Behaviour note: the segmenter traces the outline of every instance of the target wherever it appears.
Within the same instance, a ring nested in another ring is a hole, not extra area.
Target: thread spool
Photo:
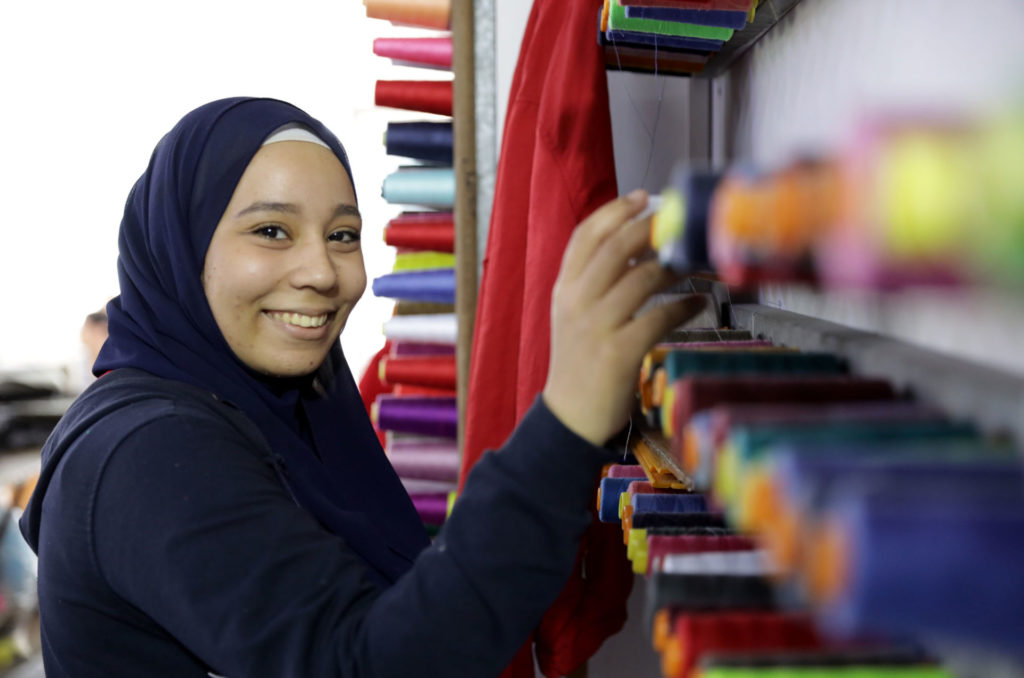
[[[374,417],[378,428],[383,430],[432,436],[454,438],[457,430],[457,411],[454,399],[444,398],[400,398],[383,395],[378,397],[374,405]]]
[[[453,345],[432,343],[420,343],[413,341],[396,341],[391,344],[389,355],[393,357],[434,356],[455,356],[455,348]]]
[[[444,269],[453,269],[455,264],[454,254],[450,253],[427,251],[416,251],[412,252],[403,252],[396,255],[393,272],[398,273],[402,272]]]
[[[409,496],[416,495],[445,494],[457,488],[457,481],[442,480],[431,480],[407,477],[400,477],[400,481]]]
[[[846,443],[859,443],[863,445],[875,445],[893,442],[932,442],[943,443],[951,441],[962,443],[978,440],[977,430],[971,424],[937,420],[904,422],[840,423],[832,422],[819,425],[788,426],[782,425],[749,425],[735,429],[715,460],[712,483],[715,500],[734,507],[737,497],[743,492],[748,470],[762,459],[777,444],[807,444],[806,449],[822,455],[835,454],[838,445]]]
[[[431,314],[424,315],[395,316],[386,321],[384,328],[385,337],[392,341],[409,341],[413,342],[454,345],[456,340],[457,332],[457,322],[455,314]]]
[[[438,481],[452,483],[457,481],[459,464],[458,451],[453,449],[431,449],[402,448],[388,450],[388,457],[396,473],[403,478]]]
[[[614,464],[609,467],[606,477],[615,478],[642,478],[646,477],[644,473],[643,469],[640,465],[632,464]]]
[[[704,655],[741,652],[806,651],[821,648],[823,644],[810,618],[805,615],[764,612],[716,612],[699,614],[678,613],[671,616],[671,628],[664,632],[662,665],[663,675],[669,678],[687,678]]]
[[[673,401],[671,416],[671,430],[666,435],[683,430],[693,413],[724,403],[750,403],[777,402],[810,403],[877,400],[892,400],[895,396],[891,385],[885,380],[854,377],[809,375],[798,378],[770,375],[756,377],[736,376],[710,376],[700,375],[683,379],[674,383],[671,388]],[[682,441],[675,441],[674,449],[680,449]]]
[[[420,38],[376,38],[373,42],[373,54],[391,59],[404,65],[419,65],[450,69],[452,65],[452,59],[453,49],[451,37],[424,37]]]
[[[414,506],[425,524],[438,526],[444,524],[447,514],[448,497],[446,493],[421,494],[413,495],[411,497]]]
[[[768,580],[758,576],[740,576],[724,574],[675,574],[663,572],[653,572],[647,579],[646,603],[647,607],[647,627],[651,628],[654,616],[658,609],[670,607],[683,611],[712,611],[735,610],[754,611],[758,610],[771,611],[777,609],[773,589]]]
[[[454,252],[454,224],[452,212],[427,212],[425,213],[406,213],[389,221],[384,230],[384,237],[386,244],[396,247],[420,250],[430,250],[449,253]]]
[[[453,155],[453,127],[451,122],[389,122],[385,134],[386,153],[390,155],[402,156],[433,163],[451,165]]]
[[[743,499],[751,505],[743,507],[744,518],[759,535],[784,574],[795,571],[805,559],[803,537],[810,532],[813,518],[827,501],[836,487],[847,482],[867,484],[885,483],[912,485],[919,480],[925,485],[945,478],[946,482],[972,486],[976,484],[1013,483],[1024,486],[1024,470],[1011,451],[985,444],[967,443],[912,443],[906,444],[873,445],[868,449],[854,447],[838,450],[827,458],[810,452],[797,445],[786,445],[774,454],[769,468],[765,470],[761,487],[752,487]]]
[[[619,0],[624,7],[669,7],[686,10],[742,11],[748,13],[752,10],[755,4],[754,0]]]
[[[718,406],[695,414],[683,431],[682,464],[697,486],[706,488],[710,486],[715,455],[728,439],[732,429],[747,425],[790,425],[832,423],[895,423],[915,421],[944,421],[946,416],[937,409],[910,402],[865,402],[822,403],[812,406],[781,403]]]
[[[449,390],[456,389],[456,368],[454,356],[417,356],[400,358],[390,357],[382,358],[379,364],[379,379],[386,384],[409,384]]]
[[[454,202],[455,186],[454,171],[449,168],[434,168],[419,167],[415,168],[403,168],[385,177],[382,187],[382,197],[389,203],[413,204],[450,210]]]
[[[822,528],[810,551],[809,580],[820,621],[832,632],[844,635],[873,631],[888,633],[913,633],[918,637],[952,638],[1019,656],[1024,655],[1020,641],[1024,627],[1020,613],[1024,600],[1024,589],[1019,585],[1021,568],[1024,563],[1024,496],[1018,483],[1009,489],[999,483],[975,483],[969,487],[945,482],[915,483],[911,486],[890,487],[853,483],[836,490],[823,510]]]
[[[381,19],[400,24],[445,30],[449,28],[451,7],[450,0],[363,0],[368,18]]]
[[[608,0],[609,11],[608,28],[609,33],[618,31],[633,33],[654,35],[658,37],[694,39],[723,43],[731,38],[734,33],[733,29],[720,27],[668,21],[659,21],[640,18],[629,18],[623,5],[617,0]]]
[[[741,30],[746,26],[748,13],[744,11],[732,11],[699,9],[698,10],[659,6],[655,7],[643,7],[631,6],[624,4],[627,18],[686,23],[709,26],[713,26]]]
[[[389,274],[376,278],[371,285],[375,296],[447,304],[453,304],[455,299],[455,269],[437,269],[422,271],[411,271]]]
[[[452,116],[453,89],[451,80],[422,81],[410,80],[392,81],[378,80],[375,85],[375,105],[447,116]]]
[[[916,647],[870,645],[866,647],[823,648],[815,651],[778,651],[711,653],[702,658],[700,670],[695,674],[695,678],[777,678],[781,675],[797,678],[952,678],[954,674],[935,664],[933,659]]]
[[[698,536],[690,534],[682,535],[664,535],[648,533],[646,546],[646,550],[648,567],[644,569],[645,573],[656,571],[661,571],[664,558],[671,554],[680,554],[709,552],[746,551],[753,550],[757,547],[751,538],[737,535],[707,536]]]
[[[739,373],[778,374],[839,374],[846,371],[846,363],[831,353],[802,353],[751,351],[715,351],[679,350],[668,353],[664,363],[669,381],[673,382],[691,375]]]
[[[668,187],[662,191],[662,205],[652,220],[651,243],[663,265],[680,274],[710,269],[707,241],[708,213],[711,198],[720,180],[720,174],[695,170],[687,164],[680,164],[674,168]]]
[[[621,495],[626,492],[630,484],[635,480],[636,476],[628,476],[624,477],[602,477],[599,488],[598,515],[600,521],[618,523],[620,519],[619,507]]]

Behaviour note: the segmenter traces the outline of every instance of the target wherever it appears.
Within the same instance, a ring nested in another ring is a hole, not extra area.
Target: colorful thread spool
[[[741,511],[743,518],[759,536],[784,574],[795,571],[805,559],[804,538],[811,533],[814,519],[835,488],[849,482],[873,484],[880,482],[912,485],[919,480],[926,484],[940,478],[966,486],[1002,481],[1024,484],[1024,470],[1007,450],[974,444],[942,444],[913,442],[907,445],[872,446],[869,450],[859,449],[841,450],[827,457],[806,453],[798,446],[787,445],[774,453],[769,466],[760,477],[760,483],[752,482],[742,500]]]
[[[455,348],[453,345],[432,343],[420,343],[413,341],[393,341],[389,353],[391,357],[434,356],[455,356]]]
[[[379,364],[379,379],[386,384],[409,384],[430,387],[440,389],[456,389],[456,366],[454,356],[424,356],[422,357],[388,357],[382,358]]]
[[[421,81],[412,80],[390,81],[379,80],[375,86],[375,105],[447,116],[452,114],[453,89],[451,80]]]
[[[451,37],[423,37],[419,38],[378,38],[373,41],[373,53],[379,56],[391,59],[402,64],[430,66],[450,69],[452,64],[453,47]]]
[[[866,446],[884,444],[890,442],[919,442],[930,441],[942,444],[948,441],[967,442],[978,439],[976,429],[970,424],[937,420],[925,421],[854,423],[826,423],[818,425],[748,425],[734,429],[716,459],[713,470],[712,487],[715,500],[730,507],[730,515],[736,520],[735,509],[737,498],[744,492],[747,477],[777,444],[807,444],[804,449],[823,455],[836,454],[832,451],[844,443],[859,443]]]
[[[368,18],[381,19],[396,23],[444,30],[449,28],[451,7],[450,0],[363,0]]]
[[[747,13],[751,11],[755,4],[754,0],[620,0],[622,5],[628,7],[632,6],[641,7],[668,7],[687,10],[740,11]]]
[[[455,191],[454,171],[448,168],[415,167],[417,168],[402,168],[385,177],[382,187],[382,196],[388,203],[413,204],[434,207],[441,209],[450,209],[454,203]]]
[[[454,252],[454,220],[451,212],[413,212],[404,214],[390,220],[384,230],[385,243],[393,247],[436,251],[450,253]]]
[[[678,535],[647,534],[646,557],[648,565],[642,572],[661,571],[664,558],[670,555],[709,552],[745,551],[754,550],[756,546],[753,540],[748,537],[736,535],[697,536],[692,534]]]
[[[421,519],[425,524],[438,526],[443,524],[447,515],[447,510],[448,498],[447,493],[433,493],[429,494],[419,494],[411,496],[413,504]]]
[[[811,551],[810,587],[817,604],[819,619],[832,632],[846,634],[862,632],[912,633],[919,637],[957,638],[964,642],[1018,656],[1024,655],[1024,624],[1020,612],[1024,603],[1024,587],[1020,587],[1020,574],[1024,561],[1024,497],[1019,486],[1012,489],[980,483],[967,487],[944,484],[915,485],[896,488],[875,488],[853,484],[836,492],[823,512],[822,528]]]
[[[627,490],[630,485],[637,477],[646,477],[641,470],[639,476],[615,477],[602,477],[599,488],[598,515],[600,521],[618,523],[620,519],[620,498]]]
[[[804,615],[769,612],[714,612],[678,614],[672,615],[670,629],[663,640],[664,650],[662,660],[663,675],[667,678],[688,678],[704,655],[739,652],[804,651],[819,649],[824,645],[810,618]]]
[[[698,171],[687,164],[679,164],[674,168],[669,184],[661,193],[662,205],[652,219],[651,244],[663,266],[681,274],[710,269],[707,240],[708,214],[711,199],[721,177],[718,173]]]
[[[756,377],[740,376],[710,376],[701,375],[682,379],[671,385],[673,401],[670,430],[665,433],[670,437],[674,431],[681,431],[694,413],[724,403],[788,402],[801,403],[878,400],[890,400],[896,397],[890,384],[885,380],[854,377],[809,375],[798,378],[770,375]]]
[[[453,482],[457,481],[459,462],[458,451],[451,445],[436,444],[428,446],[421,445],[415,446],[405,444],[388,450],[388,458],[399,477],[416,479]]]
[[[454,254],[443,252],[420,251],[403,252],[396,255],[395,263],[393,269],[394,273],[409,271],[443,269],[452,269],[455,264]]]
[[[656,7],[641,7],[629,6],[623,3],[626,9],[626,17],[632,19],[643,19],[659,21],[686,23],[727,28],[738,30],[744,28],[747,22],[748,12],[743,11],[703,10],[682,9],[662,6]]]
[[[450,304],[455,302],[455,269],[435,269],[437,270],[411,271],[388,274],[375,279],[371,285],[375,296],[408,300]]]
[[[406,157],[433,163],[451,165],[453,155],[453,127],[451,122],[389,122],[385,134],[385,145],[387,154]]]
[[[734,34],[732,29],[692,24],[627,18],[625,9],[618,0],[606,0],[604,7],[607,12],[607,21],[601,20],[609,39],[613,41],[619,38],[641,42],[651,41],[651,44],[663,44],[670,46],[693,49],[707,49],[714,51],[721,47]]]
[[[428,315],[418,315],[396,316],[389,319],[384,326],[384,335],[388,340],[397,341],[406,341],[455,345],[457,333],[457,320],[455,314],[430,314]]]
[[[454,438],[457,430],[457,410],[454,399],[446,398],[428,398],[396,397],[383,395],[378,397],[374,404],[372,413],[378,429],[420,435]]]

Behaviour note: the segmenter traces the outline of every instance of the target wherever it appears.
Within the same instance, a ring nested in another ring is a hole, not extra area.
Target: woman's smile
[[[367,285],[360,244],[362,225],[352,186],[346,171],[330,150],[311,143],[289,141],[265,145],[253,158],[237,186],[208,246],[203,275],[204,289],[218,327],[234,354],[248,367],[265,374],[282,377],[301,376],[315,371],[326,357]]]

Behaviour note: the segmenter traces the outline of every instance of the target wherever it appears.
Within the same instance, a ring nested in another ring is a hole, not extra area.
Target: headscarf
[[[246,167],[267,137],[286,124],[303,125],[326,143],[352,177],[346,153],[337,138],[319,122],[291,104],[269,99],[231,98],[208,103],[187,114],[158,144],[147,168],[129,195],[120,229],[118,267],[121,294],[107,306],[109,335],[93,368],[97,374],[126,366],[207,389],[242,409],[262,433],[272,452],[271,462],[295,501],[330,531],[339,536],[369,564],[378,581],[395,581],[429,541],[410,499],[385,456],[365,412],[354,381],[337,342],[313,379],[272,381],[254,374],[234,355],[215,322],[201,282],[205,256],[214,231]]]

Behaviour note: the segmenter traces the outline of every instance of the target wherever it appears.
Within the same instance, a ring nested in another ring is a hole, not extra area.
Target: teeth
[[[276,319],[289,324],[307,328],[312,327],[321,327],[327,322],[327,314],[316,316],[310,316],[297,313],[284,313],[276,312],[271,315]]]

